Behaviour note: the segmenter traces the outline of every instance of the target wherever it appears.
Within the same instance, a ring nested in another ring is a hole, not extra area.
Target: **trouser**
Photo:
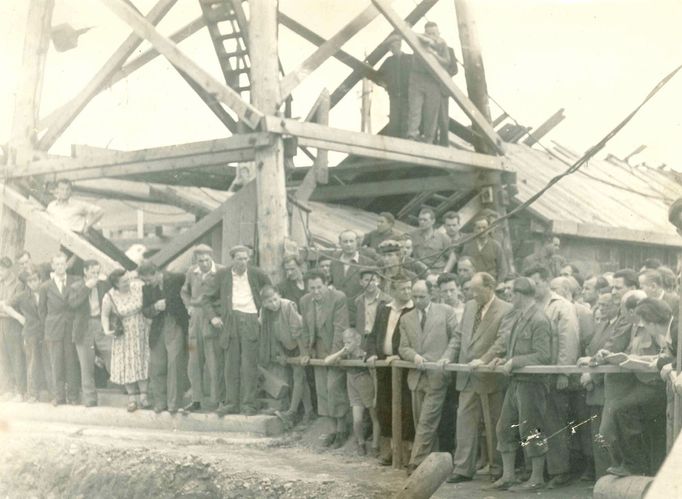
[[[665,450],[665,444],[661,441],[653,445],[651,440],[645,437],[646,429],[654,429],[653,433],[664,434],[666,398],[664,385],[658,381],[652,384],[642,383],[633,374],[610,374],[605,377],[605,401],[600,430],[608,449],[612,464],[623,465],[636,474],[650,474],[656,471],[662,446]]]
[[[256,395],[258,382],[258,371],[257,367],[258,355],[259,324],[257,314],[250,314],[237,311],[231,311],[229,323],[226,331],[227,339],[224,351],[224,370],[226,393],[226,404],[232,408],[240,408],[241,411],[257,409]]]
[[[495,437],[495,426],[499,419],[504,397],[504,393],[500,391],[486,394],[482,394],[472,391],[461,391],[459,395],[459,405],[457,411],[457,420],[456,443],[454,457],[454,473],[468,477],[473,477],[476,471],[477,455],[480,445],[479,423],[483,419],[482,396],[488,396],[491,424],[494,426],[490,429],[493,437],[493,442],[489,448],[497,449],[497,443]],[[493,464],[499,468],[501,464],[500,455],[496,452],[493,458]]]
[[[209,397],[212,404],[219,403],[219,389],[220,381],[218,377],[218,367],[217,363],[219,346],[217,336],[203,314],[199,309],[194,309],[190,318],[189,329],[188,347],[189,355],[187,372],[190,381],[192,401],[202,403],[204,394],[203,387],[203,371],[205,365],[209,375]]]
[[[515,453],[519,446],[519,438],[528,458],[541,457],[547,453],[546,435],[544,417],[547,407],[547,388],[543,382],[521,381],[512,378],[505,395],[496,428],[497,444],[497,450],[502,453]]]
[[[449,96],[441,96],[440,105],[439,109],[438,118],[438,137],[437,144],[447,147],[449,146]]]
[[[448,373],[428,372],[421,375],[416,388],[412,393],[412,404],[415,429],[415,437],[409,464],[417,466],[431,453],[437,443],[437,432],[440,421],[449,379]]]
[[[389,95],[389,123],[386,135],[398,137],[405,137],[407,132],[408,116],[408,103],[407,98],[401,95]]]
[[[65,334],[64,338],[56,340],[46,340],[50,361],[52,384],[54,391],[55,400],[59,403],[63,403],[68,400],[70,402],[76,402],[78,398],[79,374],[77,355],[76,350],[70,336]]]
[[[542,431],[552,436],[548,441],[548,450],[546,458],[547,469],[548,473],[553,476],[570,472],[569,429],[564,429],[568,422],[569,406],[569,393],[565,390],[560,391],[556,389],[556,378],[551,377],[551,385],[547,399],[547,410],[545,416],[545,426]]]
[[[16,322],[12,319],[6,319],[2,318],[0,321],[0,366],[2,382],[3,386],[1,391],[13,391],[22,395],[26,393],[26,377],[25,358],[21,333],[21,328],[14,324],[9,323],[10,320]]]
[[[443,452],[453,452],[456,439],[456,426],[458,406],[458,393],[456,389],[456,376],[451,376],[447,385],[447,390],[443,406],[440,423],[438,429],[438,443],[439,441],[438,451]]]
[[[104,335],[99,317],[93,317],[88,320],[88,326],[83,337],[79,342],[75,343],[76,350],[80,367],[81,378],[82,400],[84,404],[93,403],[97,403],[97,396],[95,382],[95,369],[96,343],[96,338]],[[111,349],[109,346],[109,358],[111,355]]]
[[[596,415],[594,407],[588,406],[586,402],[586,392],[583,390],[571,390],[569,393],[569,421],[573,421],[575,425],[581,425],[575,428],[575,433],[568,429],[569,433],[571,456],[571,466],[573,471],[580,472],[585,470],[587,466],[592,466],[593,456],[593,450],[590,427],[591,418]]]
[[[50,399],[54,399],[55,395],[54,384],[51,373],[51,365],[48,344],[44,339],[41,343],[41,359],[40,359],[42,371],[42,380],[44,384],[44,388],[48,391]]]
[[[603,406],[588,406],[591,411],[596,417],[590,421],[590,430],[592,441],[592,452],[594,464],[595,479],[597,480],[602,476],[606,475],[606,471],[609,466],[610,458],[602,436],[599,431],[602,419]]]
[[[163,330],[151,346],[150,353],[150,375],[155,407],[173,410],[177,409],[181,403],[184,361],[184,337],[182,328],[178,326],[172,316],[166,315],[164,319]]]
[[[24,339],[24,348],[26,359],[27,371],[27,392],[30,397],[38,398],[40,391],[40,383],[43,378],[42,351],[43,344],[41,338],[37,337],[32,337]]]
[[[375,385],[377,415],[380,423],[381,437],[392,438],[392,388],[391,375],[392,369],[389,367],[378,367],[376,370],[376,387]],[[407,379],[408,369],[400,369],[401,380],[402,402],[401,406],[402,438],[403,441],[413,441],[415,432],[411,408],[411,401],[412,393],[408,386]]]
[[[410,74],[408,98],[409,107],[408,116],[408,128],[407,133],[409,138],[415,139],[419,137],[421,129],[424,142],[433,144],[438,124],[438,120],[442,97],[439,83],[429,74],[416,71]]]

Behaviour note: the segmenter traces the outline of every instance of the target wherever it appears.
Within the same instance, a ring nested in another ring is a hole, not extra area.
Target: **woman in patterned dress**
[[[142,282],[132,277],[129,273],[121,269],[117,269],[110,273],[109,278],[112,288],[104,297],[102,304],[101,317],[103,329],[107,335],[113,336],[111,360],[111,381],[115,383],[125,385],[129,400],[127,408],[130,413],[140,407],[147,410],[150,406],[147,396],[148,387],[150,352],[148,334],[148,325],[142,313]],[[120,316],[123,326],[124,334],[116,337],[110,317],[111,313]]]

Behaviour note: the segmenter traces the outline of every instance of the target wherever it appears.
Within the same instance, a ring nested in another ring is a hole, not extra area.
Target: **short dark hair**
[[[457,276],[451,273],[441,273],[438,277],[436,282],[439,287],[444,284],[446,284],[450,282],[456,282],[457,284]]]
[[[278,293],[277,289],[272,286],[273,285],[265,284],[261,289],[259,293],[261,299],[265,299],[266,298],[272,294]]]
[[[435,211],[431,208],[427,206],[422,206],[419,211],[420,216],[423,213],[428,213],[433,221],[434,220],[436,219]]]
[[[429,21],[425,23],[424,29],[426,29],[430,27],[438,27],[437,23],[436,23],[432,21]]]
[[[611,291],[611,286],[610,286],[608,281],[605,277],[601,276],[597,276],[599,277],[596,277],[596,282],[595,287],[600,293],[603,289],[605,293]]]
[[[670,291],[674,289],[676,285],[677,279],[674,272],[669,267],[665,266],[660,266],[657,270],[661,275],[663,286],[666,291]]]
[[[325,255],[323,254],[319,256],[317,260],[318,264],[323,261],[332,261],[332,259],[329,255]]]
[[[66,185],[70,188],[72,188],[72,182],[70,179],[62,178],[60,179],[58,179],[56,183],[57,186],[61,184],[62,185]]]
[[[392,226],[395,222],[395,218],[393,214],[389,212],[381,212],[379,215],[379,216],[385,218]]]
[[[96,265],[100,265],[98,261],[93,259],[88,259],[83,261],[83,271],[87,270]],[[138,272],[139,274],[139,270],[138,268]]]
[[[113,288],[118,289],[118,284],[121,278],[125,275],[127,271],[123,269],[119,268],[115,269],[109,274],[108,279],[109,282]]]
[[[457,219],[458,222],[462,221],[461,220],[460,216],[457,212],[453,211],[447,211],[443,216],[443,220]]]
[[[399,273],[397,274],[391,278],[391,289],[396,289],[398,284],[404,283],[406,282],[411,284],[413,282],[412,281],[408,276],[403,273]]]
[[[301,267],[303,263],[302,259],[297,255],[295,254],[287,254],[289,255],[285,255],[282,262],[282,266],[283,266],[287,263],[291,262],[295,262],[297,266]]]
[[[138,275],[142,276],[146,276],[153,275],[159,270],[158,266],[150,260],[143,260],[140,264],[137,269]]]
[[[644,278],[648,282],[653,283],[662,288],[663,284],[661,273],[657,270],[650,269],[640,273],[639,276]]]
[[[20,281],[24,284],[27,284],[29,278],[33,276],[35,276],[39,279],[41,278],[40,277],[35,267],[32,266],[27,269],[21,272],[18,277]]]
[[[662,265],[661,261],[655,258],[646,258],[643,263],[643,267],[647,269],[655,269],[653,270],[660,268]]]
[[[312,280],[317,279],[321,279],[323,283],[326,281],[326,277],[324,273],[322,271],[315,269],[311,270],[305,273],[304,280],[307,283]]]
[[[551,275],[548,269],[541,265],[535,265],[527,269],[523,274],[523,276],[528,277],[538,274],[541,280],[546,281],[550,279]]]
[[[624,282],[627,287],[638,288],[638,278],[637,274],[634,270],[630,269],[621,269],[614,273],[613,276],[614,279],[619,278],[623,279]]]
[[[11,268],[13,264],[12,260],[8,257],[5,256],[5,257],[0,258],[0,267],[7,268]]]
[[[672,317],[672,311],[669,305],[665,302],[661,300],[650,298],[645,298],[636,306],[635,313],[647,322],[662,325],[667,325]]]

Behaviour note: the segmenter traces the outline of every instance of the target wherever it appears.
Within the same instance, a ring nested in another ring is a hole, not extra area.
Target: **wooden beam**
[[[384,16],[402,36],[417,56],[423,61],[430,72],[444,87],[471,120],[473,124],[480,129],[487,144],[497,153],[503,155],[504,151],[503,142],[486,118],[464,93],[455,85],[446,71],[424,47],[408,25],[390,6],[388,0],[372,0],[373,4],[379,9]]]
[[[332,109],[364,76],[364,72],[355,69],[331,94],[331,105]],[[419,21],[439,0],[422,0],[408,15],[405,19],[406,24],[412,25]],[[372,66],[376,65],[384,56],[388,51],[387,36],[366,58],[366,63]]]
[[[118,16],[124,21],[140,36],[147,40],[176,67],[183,71],[198,84],[209,94],[214,94],[218,100],[226,105],[236,113],[240,119],[251,129],[256,129],[263,115],[258,109],[242,100],[241,96],[228,86],[220,82],[199,66],[189,57],[180,50],[177,45],[161,34],[158,30],[127,3],[123,0],[101,0]]]
[[[311,200],[315,201],[330,202],[353,198],[374,198],[427,191],[450,191],[461,187],[457,175],[440,175],[428,177],[419,177],[395,180],[388,180],[360,183],[355,183],[347,185],[318,186],[312,195]]]
[[[466,203],[463,207],[458,210],[458,213],[460,217],[460,226],[462,227],[472,221],[483,208],[482,201],[481,203],[480,193],[477,193],[473,198]]]
[[[357,132],[326,127],[321,125],[268,116],[264,122],[268,132],[296,136],[301,145],[381,159],[434,167],[454,171],[472,171],[476,167],[491,170],[503,171],[507,170],[501,157],[454,149],[392,137],[371,135]]]
[[[36,228],[57,241],[82,259],[96,259],[101,265],[103,272],[108,273],[117,268],[121,268],[120,264],[102,252],[76,233],[64,228],[52,217],[46,212],[44,207],[35,201],[24,196],[9,186],[4,185],[0,191],[4,205],[26,220],[32,227]]]
[[[526,145],[531,146],[535,144],[560,123],[565,119],[564,108],[561,108],[543,123],[534,131],[530,133],[528,137],[522,142]]]
[[[93,78],[80,92],[75,98],[70,101],[43,135],[40,140],[38,147],[44,150],[49,150],[55,142],[94,96],[101,91],[113,75],[133,53],[138,46],[142,43],[143,39],[132,33],[100,69]],[[158,0],[147,16],[147,22],[151,25],[157,24],[178,0]]]
[[[343,50],[340,49],[332,56],[350,68],[358,72],[371,79],[378,84],[383,85],[385,84],[384,80],[380,73],[370,65],[356,58]],[[324,38],[280,11],[279,16],[279,22],[286,27],[306,40],[319,47],[328,41]]]
[[[232,202],[225,205],[222,220],[222,238],[221,243],[222,253],[221,264],[226,265],[231,264],[231,258],[229,250],[237,244],[247,245],[256,248],[257,221],[256,198],[257,194],[256,189],[256,182],[252,181],[246,185],[231,198]]]
[[[222,139],[132,151],[112,151],[107,155],[103,154],[81,158],[52,159],[33,162],[29,167],[21,171],[11,173],[10,178],[44,175],[53,179],[66,178],[73,180],[82,180],[94,178],[113,177],[197,168],[209,165],[233,163],[254,160],[254,148],[269,145],[272,139],[269,135],[260,133],[237,135]]]
[[[205,103],[218,119],[230,132],[235,133],[238,131],[238,125],[236,121],[222,106],[213,94],[207,92],[185,72],[174,66],[174,67],[182,77],[190,86],[203,102]]]
[[[159,201],[182,209],[189,213],[194,215],[199,218],[203,217],[209,214],[210,210],[203,205],[185,196],[175,188],[168,186],[163,187],[151,186],[149,188],[150,196],[154,201],[159,202]]]
[[[310,74],[332,56],[349,40],[378,16],[379,12],[374,5],[370,5],[321,46],[298,67],[283,78],[280,85],[280,102],[287,98],[296,87]]]
[[[132,59],[119,70],[115,72],[107,82],[98,88],[97,94],[121,80],[127,77],[160,55],[156,49],[151,48]],[[184,26],[172,34],[169,39],[177,44],[189,37],[205,26],[203,17],[199,17]],[[64,113],[66,109],[75,105],[76,97],[53,111],[48,115],[40,120],[38,128],[41,131],[53,125],[58,116]]]

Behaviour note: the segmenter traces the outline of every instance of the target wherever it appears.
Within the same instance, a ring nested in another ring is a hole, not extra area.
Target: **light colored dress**
[[[149,345],[149,330],[148,323],[142,314],[142,281],[135,280],[130,283],[130,292],[122,293],[112,288],[105,296],[103,302],[102,313],[111,310],[117,311],[122,320],[124,331],[122,336],[114,337],[112,343],[111,366],[110,380],[118,384],[128,384],[149,379],[150,350]],[[112,300],[115,306],[115,310],[111,305]]]

